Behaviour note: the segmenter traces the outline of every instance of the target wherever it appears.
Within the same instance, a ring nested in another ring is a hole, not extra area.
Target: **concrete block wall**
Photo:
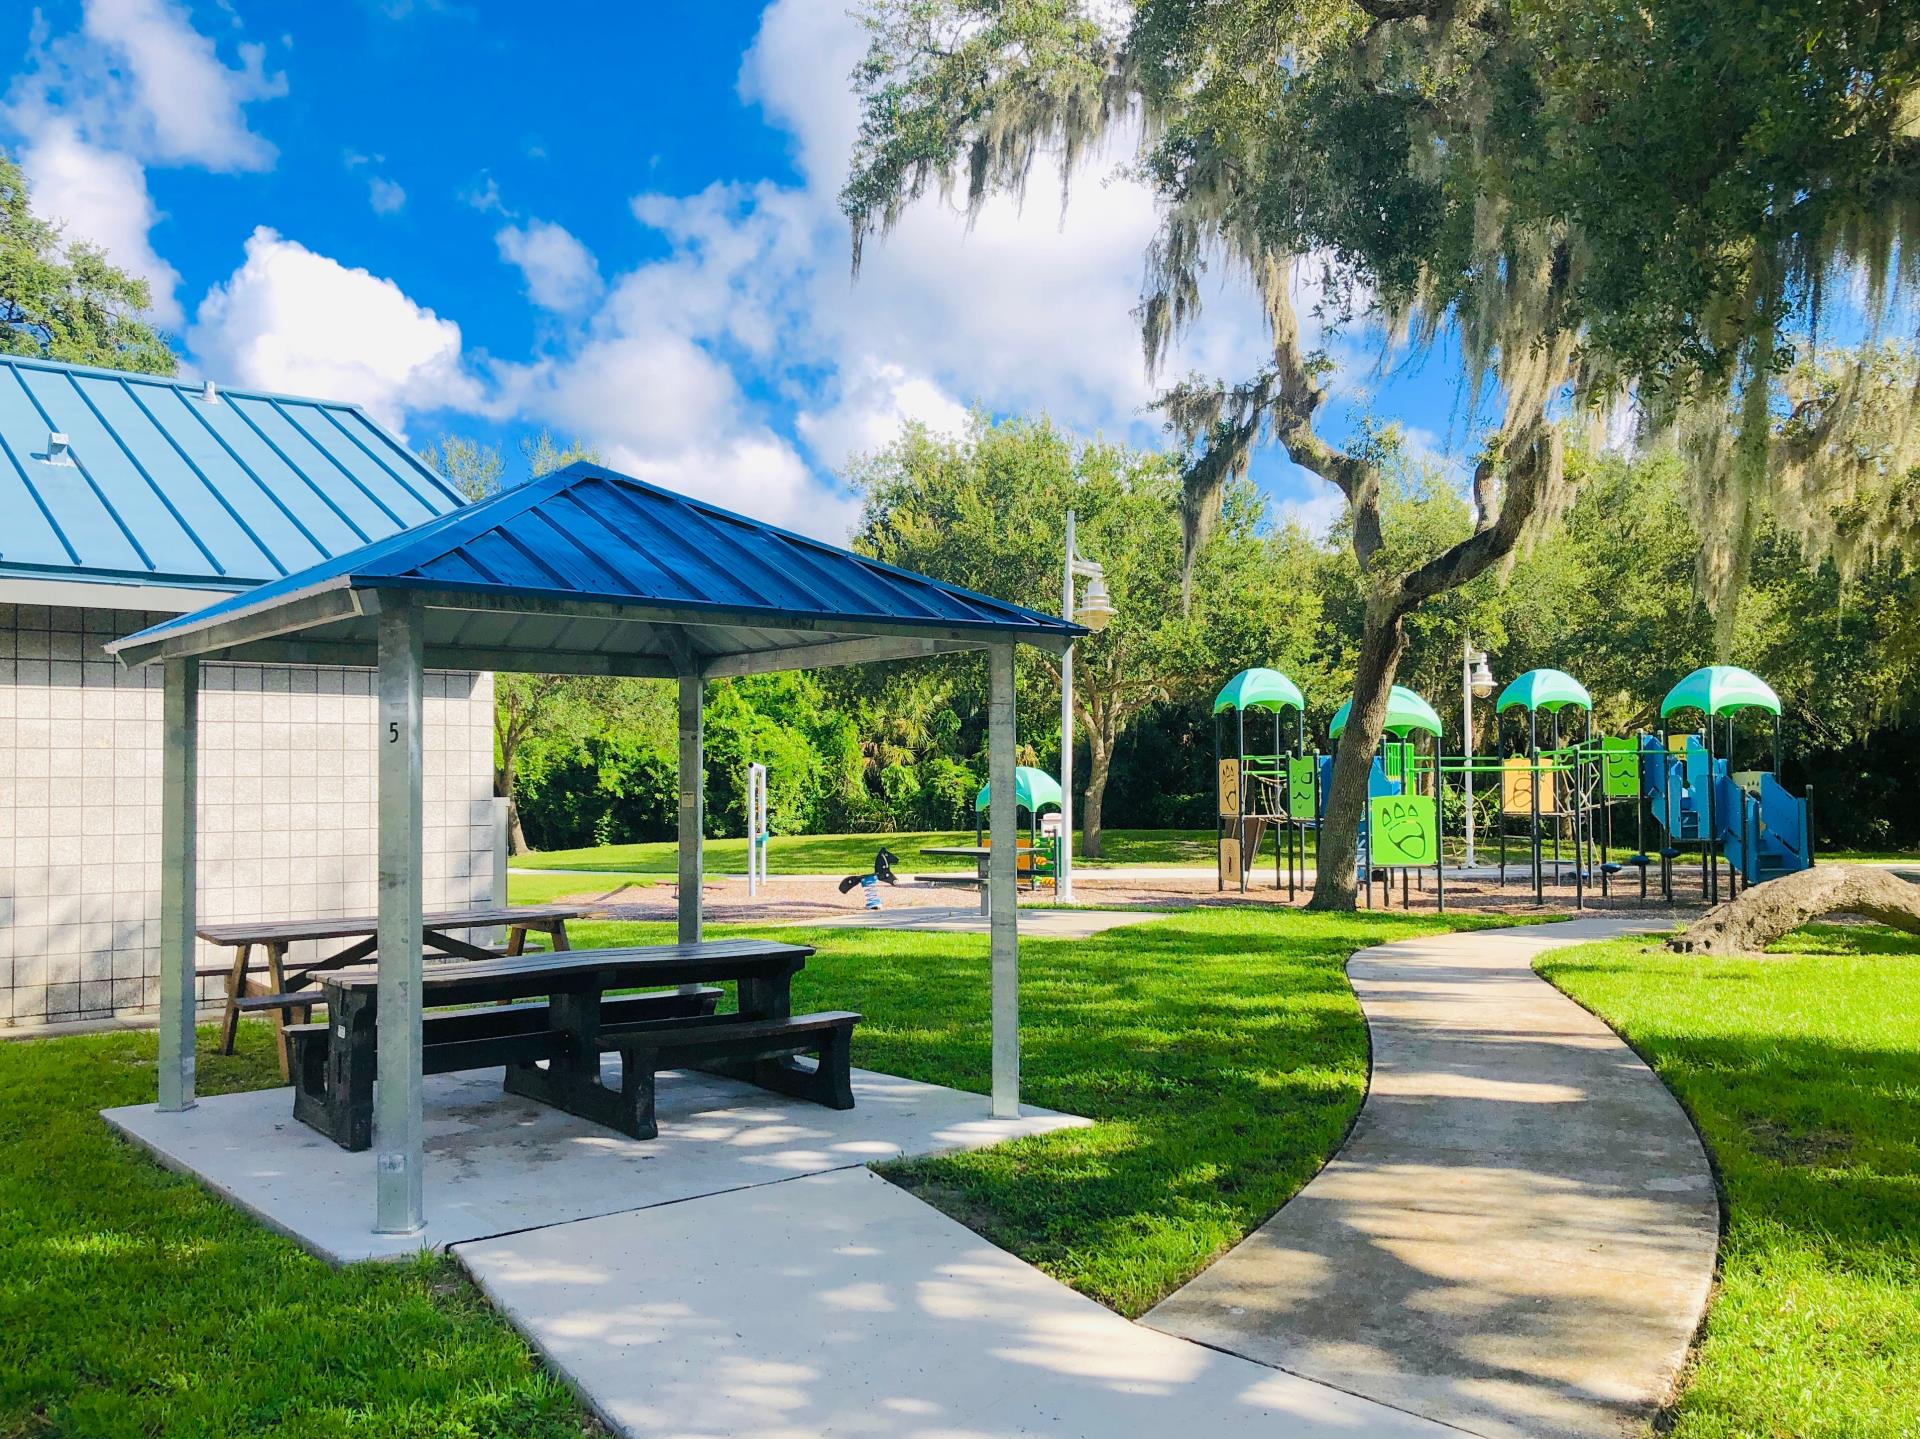
[[[160,893],[161,686],[159,669],[126,672],[100,646],[163,617],[134,611],[0,604],[0,1026],[99,1018],[150,1008],[157,1000]],[[202,676],[199,809],[201,922],[371,912],[376,901],[375,703],[371,670],[208,664]],[[424,903],[431,909],[493,899],[492,682],[488,674],[434,673],[424,680]],[[203,965],[231,958],[202,945]],[[223,984],[201,980],[202,997],[213,999]]]

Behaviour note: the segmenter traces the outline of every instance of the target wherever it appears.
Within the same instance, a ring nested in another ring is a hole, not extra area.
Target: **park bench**
[[[849,1040],[857,1014],[792,1015],[789,986],[812,949],[779,941],[725,940],[691,944],[583,951],[423,966],[422,1005],[496,1005],[429,1016],[422,1023],[422,1073],[430,1074],[504,1066],[506,1088],[642,1139],[654,1137],[653,1076],[658,1068],[682,1062],[731,1074],[767,1088],[838,1108],[851,1107]],[[294,1054],[295,1116],[351,1150],[368,1148],[372,1141],[373,1085],[377,1048],[378,968],[363,966],[321,975],[329,1021],[288,1028]],[[622,1087],[612,1091],[600,1081],[601,1054],[622,1054]],[[714,1012],[722,980],[737,984],[739,1011],[723,1015]],[[616,994],[609,991],[656,988],[679,985],[678,993]],[[807,1053],[819,1057],[812,1067],[797,1062]]]

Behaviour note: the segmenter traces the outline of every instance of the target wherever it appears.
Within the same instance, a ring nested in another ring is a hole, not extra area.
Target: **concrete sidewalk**
[[[1275,1439],[1445,1439],[1449,1431],[1432,1422],[1133,1324],[1003,1251],[868,1170],[847,1170],[643,1211],[460,1245],[453,1252],[492,1300],[618,1433],[633,1439],[816,1439],[822,1435],[926,1439]]]
[[[1355,954],[1348,970],[1369,1022],[1374,1055],[1371,1086],[1356,1126],[1337,1158],[1256,1233],[1146,1316],[1150,1325],[1486,1436],[1617,1436],[1638,1432],[1675,1380],[1711,1290],[1719,1212],[1708,1160],[1684,1112],[1660,1082],[1606,1026],[1533,974],[1530,963],[1544,948],[1629,932],[1633,921],[1592,920],[1399,942]]]

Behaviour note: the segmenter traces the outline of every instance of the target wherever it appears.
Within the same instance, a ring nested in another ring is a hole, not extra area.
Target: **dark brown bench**
[[[658,1070],[691,1066],[746,1079],[760,1087],[843,1111],[855,1107],[850,1082],[850,1041],[859,1013],[837,1011],[761,1020],[731,1014],[637,1021],[602,1021],[598,1041],[600,1051],[621,1054],[621,1088],[617,1091],[595,1084],[584,1097],[575,1082],[532,1060],[507,1066],[506,1091],[554,1104],[639,1139],[656,1138],[655,1089]],[[810,1068],[793,1062],[805,1054],[817,1057]]]
[[[373,1030],[369,1027],[336,1035],[331,1022],[290,1025],[285,1029],[291,1049],[295,1117],[328,1135],[349,1151],[362,1151],[372,1144]],[[552,1028],[546,1001],[427,1014],[422,1021],[422,1073],[429,1075],[550,1060],[563,1052],[567,1038]],[[723,992],[716,987],[705,986],[689,991],[607,997],[600,1002],[603,1022],[622,1026],[710,1016]],[[353,1055],[347,1046],[364,1043],[370,1052]]]

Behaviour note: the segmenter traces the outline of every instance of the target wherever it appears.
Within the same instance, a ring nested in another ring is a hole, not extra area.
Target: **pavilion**
[[[1011,1119],[1019,1108],[1014,653],[1022,642],[1059,654],[1086,631],[1070,622],[908,572],[582,462],[106,646],[127,667],[164,666],[163,889],[159,1109],[178,1112],[194,1105],[198,666],[205,660],[376,668],[377,672],[379,1012],[375,1125],[376,1229],[409,1234],[424,1224],[421,1003],[423,670],[452,669],[677,679],[679,689],[678,932],[682,943],[701,938],[703,691],[707,679],[985,649],[989,676],[992,1115]]]

